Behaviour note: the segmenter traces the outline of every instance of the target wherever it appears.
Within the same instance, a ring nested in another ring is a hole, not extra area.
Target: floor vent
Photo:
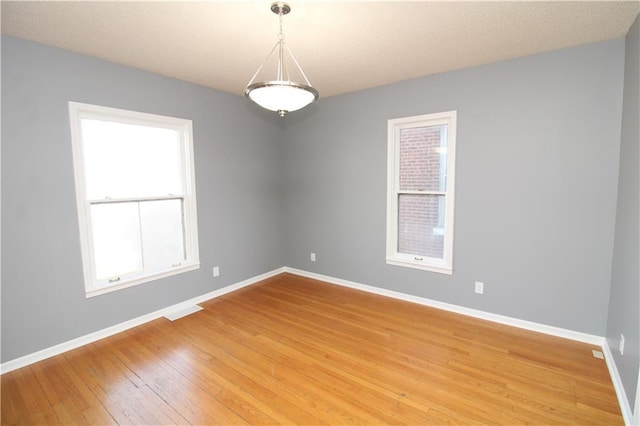
[[[185,308],[180,309],[167,314],[164,317],[172,321],[174,321],[178,319],[199,311],[203,309],[201,306],[197,305],[193,305]]]
[[[603,352],[595,350],[592,350],[592,353],[594,357],[600,359],[604,359],[604,357]]]

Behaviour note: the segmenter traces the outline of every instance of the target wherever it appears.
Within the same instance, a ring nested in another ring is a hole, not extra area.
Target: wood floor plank
[[[163,333],[161,327],[156,327],[144,336],[139,335],[135,338],[145,346],[153,346],[156,352],[163,355],[165,361],[205,392],[214,396],[232,410],[250,423],[287,423],[289,419],[273,408],[274,400],[276,395],[265,391],[264,387],[252,380],[244,374],[229,367],[223,362],[211,354],[209,350],[200,350],[196,348],[189,348],[184,344],[189,342],[188,337],[183,332],[178,342],[172,337],[176,334]],[[169,348],[178,343],[183,350],[174,355]],[[198,347],[207,348],[206,342],[201,341],[202,336],[198,335]],[[163,329],[174,325],[167,324]]]
[[[132,330],[124,333],[128,338],[105,347],[106,351],[125,365],[138,376],[164,400],[169,401],[170,405],[191,423],[209,423],[216,422],[224,424],[247,424],[248,422],[244,420],[228,407],[223,404],[213,396],[204,392],[168,364],[165,360],[158,356],[150,349],[136,343],[132,336],[140,331]],[[143,329],[148,327],[142,326]]]
[[[257,376],[268,377],[270,373],[272,378],[279,381],[280,391],[286,386],[288,377],[304,376],[306,390],[313,386],[314,391],[320,393],[321,398],[306,399],[309,401],[314,401],[331,398],[340,403],[350,399],[354,399],[353,395],[357,395],[356,406],[363,400],[370,404],[387,404],[396,406],[395,401],[380,398],[364,389],[359,388],[350,395],[346,396],[339,394],[352,386],[349,382],[338,383],[341,377],[330,377],[332,372],[328,371],[321,366],[313,363],[313,359],[306,357],[302,354],[298,354],[294,357],[284,358],[282,352],[266,351],[264,349],[272,346],[271,342],[260,342],[260,336],[243,335],[239,340],[237,335],[242,334],[242,328],[235,328],[231,338],[227,338],[228,333],[222,332],[217,333],[213,327],[208,326],[216,342],[220,342],[231,357],[246,364],[238,366],[245,372],[250,366],[254,367],[251,374],[255,374],[255,370],[259,370]],[[369,415],[366,407],[350,407],[350,411],[363,420]],[[425,411],[420,411],[412,413],[416,421],[420,420],[425,418]],[[394,416],[387,418],[368,419],[369,422],[392,421]],[[326,385],[330,383],[333,388],[337,387],[342,391],[328,390]],[[405,413],[405,418],[411,418],[410,413]],[[315,415],[319,414],[317,410],[311,410]],[[251,344],[255,349],[244,345]],[[363,408],[365,413],[362,419]],[[202,320],[204,316],[197,317]],[[232,327],[229,323],[226,327]],[[295,384],[293,389],[299,386]]]
[[[274,339],[262,346],[268,348],[272,346],[276,347],[279,354],[290,354],[290,359],[294,360],[303,357],[306,353],[324,363],[334,359],[329,368],[335,368],[339,371],[349,371],[352,376],[365,378],[365,380],[374,382],[379,388],[390,389],[396,396],[409,397],[407,401],[418,398],[417,406],[427,408],[436,395],[432,390],[426,398],[420,394],[425,388],[424,383],[411,371],[397,371],[393,369],[388,357],[376,358],[375,354],[362,351],[362,343],[354,345],[351,351],[341,352],[330,346],[323,345],[324,336],[315,336],[313,328],[306,328],[303,333],[294,335],[292,339],[288,337],[275,335]],[[461,390],[454,384],[447,384],[446,382],[456,378],[447,377],[441,379],[441,383],[456,387],[443,404],[437,407],[441,410],[448,411],[448,415],[455,418],[464,410],[469,401],[460,397]],[[488,421],[488,417],[483,419],[478,411],[474,412],[469,411],[467,418],[476,416],[478,421]],[[259,329],[262,325],[258,322],[247,324],[248,328]],[[278,321],[270,321],[265,324],[278,324],[286,321],[280,316]],[[380,375],[380,365],[384,365],[383,381],[376,377]],[[457,402],[454,410],[448,410],[446,404]],[[250,317],[251,312],[247,311],[237,319]],[[303,343],[305,336],[312,337],[312,341]],[[342,342],[341,347],[346,347],[348,343]],[[435,393],[441,393],[438,388]],[[466,417],[460,417],[461,421]],[[232,314],[227,310],[228,315]],[[261,314],[265,314],[264,310]]]
[[[62,424],[89,424],[91,418],[99,418],[105,424],[113,422],[101,405],[90,391],[63,357],[54,357],[41,364],[33,366],[34,370],[43,367],[41,379],[47,382],[46,387],[52,386],[52,393],[47,397]]]
[[[26,411],[21,413],[21,417],[28,423],[31,422],[35,424],[60,424],[58,416],[53,409],[50,402],[50,394],[39,378],[37,373],[44,363],[31,366],[17,372],[16,377],[17,392],[21,394],[25,403]]]
[[[28,368],[23,368],[9,374],[5,374],[2,378],[2,409],[1,411],[3,424],[29,424],[38,421],[43,422],[35,400],[47,401],[46,400],[37,382]]]
[[[318,423],[318,419],[310,415],[303,409],[305,401],[291,394],[283,387],[283,383],[279,382],[272,384],[275,380],[273,375],[256,373],[257,370],[252,362],[246,362],[240,357],[236,357],[225,340],[217,334],[215,328],[207,328],[209,338],[205,343],[197,332],[193,336],[186,330],[181,334],[183,342],[187,342],[200,349],[188,354],[191,358],[191,363],[197,365],[208,365],[215,373],[231,378],[239,378],[239,384],[242,392],[262,399],[268,406],[267,410],[272,416],[276,416],[285,423],[301,423],[305,424]],[[159,330],[155,330],[164,342],[171,339]],[[238,330],[227,330],[225,334],[238,334]],[[196,375],[195,380],[199,381],[202,377]],[[252,351],[248,347],[247,352]],[[278,411],[274,412],[274,406]],[[266,408],[262,404],[262,409]]]
[[[174,424],[187,423],[185,419],[170,407],[141,380],[123,364],[111,357],[104,356],[104,351],[99,350],[95,345],[87,345],[80,351],[75,351],[65,354],[68,363],[77,376],[92,393],[100,405],[105,404],[110,407],[120,407],[120,409],[110,410],[120,415],[124,407],[150,419],[148,413],[153,413],[153,420],[155,424]],[[119,416],[118,423],[126,421],[127,417]],[[106,420],[99,424],[107,423]],[[95,424],[92,420],[89,424]],[[140,404],[143,408],[137,407]]]
[[[370,355],[367,357],[360,356],[358,363],[361,366],[366,358],[370,357]],[[387,379],[390,377],[389,372],[389,365],[387,365],[386,368],[387,371],[385,375]],[[295,338],[291,345],[292,347],[299,346],[299,342],[298,344]],[[316,348],[317,350],[321,352],[324,350],[332,351],[330,348]],[[350,356],[348,358],[341,361],[340,365],[344,365],[346,361],[348,364],[348,359]],[[402,377],[403,379],[407,376],[403,373],[404,374],[398,374],[398,377]],[[362,371],[364,370],[359,370],[357,374],[367,374]],[[251,327],[259,327],[259,324],[252,324]],[[278,320],[273,322],[268,322],[269,324],[274,323],[278,324]],[[318,341],[322,341],[324,339],[320,338],[314,340]],[[286,351],[288,348],[282,348],[281,351]],[[312,330],[307,330],[308,333],[312,333]],[[316,349],[309,351],[312,352],[316,352]],[[402,391],[398,390],[397,393],[403,393]],[[458,411],[461,409],[458,407]],[[352,357],[350,358],[357,359]]]
[[[591,356],[592,346],[523,330],[286,274],[280,275],[202,304],[203,310],[172,322],[163,318],[2,376],[2,424],[360,424],[622,424],[622,417],[605,363]]]

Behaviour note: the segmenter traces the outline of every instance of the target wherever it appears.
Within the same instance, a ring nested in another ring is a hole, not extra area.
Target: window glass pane
[[[97,280],[120,276],[129,273],[142,270],[143,266],[142,257],[138,202],[128,203],[97,204],[91,205],[92,226],[96,272]]]
[[[180,136],[177,130],[88,119],[81,120],[86,180],[87,199],[124,198],[145,197],[149,196],[182,195],[182,186],[180,168]]]
[[[164,269],[185,261],[185,255],[183,227],[182,200],[145,201],[140,203],[140,214],[142,226],[142,236],[145,270]]]
[[[399,163],[400,191],[446,191],[446,139],[447,125],[442,126],[433,126],[406,128],[400,129],[399,152],[400,156]]]
[[[442,259],[444,251],[444,205],[445,197],[438,195],[418,195],[400,194],[398,202],[398,252],[401,253]]]

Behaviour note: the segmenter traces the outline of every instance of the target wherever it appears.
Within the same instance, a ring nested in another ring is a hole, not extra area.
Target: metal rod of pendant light
[[[285,78],[285,72],[284,51],[283,47],[284,43],[283,22],[282,24],[283,12],[283,8],[278,5],[279,28],[278,41],[278,54],[279,56],[277,78],[278,81],[283,81],[286,77],[288,80],[288,72]],[[272,8],[273,11],[273,5]]]

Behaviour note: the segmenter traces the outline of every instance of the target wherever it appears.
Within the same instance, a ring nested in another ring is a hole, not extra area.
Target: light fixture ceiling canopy
[[[282,26],[282,17],[290,12],[291,8],[288,4],[281,2],[276,2],[271,5],[271,11],[279,16],[279,29],[278,40],[265,60],[254,75],[245,90],[245,96],[263,108],[277,112],[282,118],[289,112],[301,109],[319,99],[319,92],[311,84],[285,42]]]

